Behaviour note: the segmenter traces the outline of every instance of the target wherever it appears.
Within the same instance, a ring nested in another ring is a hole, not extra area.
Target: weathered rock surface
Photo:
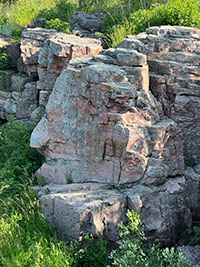
[[[81,38],[77,36],[56,32],[58,31],[39,28],[27,28],[22,32],[21,49],[21,56],[18,61],[18,74],[12,71],[0,72],[1,83],[0,88],[1,91],[11,92],[16,96],[13,100],[10,94],[6,94],[0,95],[0,119],[8,119],[12,115],[21,120],[34,120],[36,121],[42,108],[45,108],[47,102],[55,83],[56,79],[71,59],[86,55],[98,54],[102,49],[101,42],[95,39]],[[12,52],[11,49],[16,50],[15,54],[17,59],[18,48],[14,48],[13,46],[8,46],[9,51]],[[32,82],[38,82],[34,85],[34,89],[33,91]],[[13,53],[11,57],[15,57]]]
[[[72,30],[84,30],[89,31],[94,33],[96,32],[100,32],[101,30],[101,23],[102,15],[98,13],[93,14],[89,14],[82,12],[77,12],[73,14],[69,21],[69,23],[71,27]]]
[[[176,125],[173,121],[167,120],[159,121],[159,105],[148,90],[148,70],[144,55],[123,49],[110,49],[102,55],[74,60],[68,66],[57,80],[52,94],[46,107],[47,116],[43,118],[32,134],[31,146],[36,147],[49,159],[41,168],[39,172],[50,183],[66,183],[66,177],[70,176],[73,182],[98,182],[131,183],[141,180],[146,184],[163,183],[168,176],[181,174],[183,167],[183,157],[179,157],[182,153],[182,145],[176,131]],[[173,156],[177,163],[171,164]],[[137,83],[132,82],[137,79]]]
[[[35,187],[39,193],[41,206],[43,212],[49,222],[56,225],[58,236],[62,239],[67,240],[75,238],[78,239],[88,232],[95,234],[99,233],[107,239],[113,241],[118,240],[116,224],[123,221],[124,223],[128,220],[125,216],[127,209],[132,209],[141,214],[141,218],[144,224],[149,240],[154,241],[159,241],[164,245],[169,244],[176,240],[177,233],[183,230],[185,226],[191,227],[192,221],[192,215],[191,211],[192,207],[199,205],[198,193],[195,193],[195,187],[199,185],[200,174],[194,184],[194,169],[188,168],[185,174],[177,177],[169,177],[167,181],[163,184],[158,186],[151,186],[137,185],[127,188],[123,188],[116,190],[114,185],[99,183],[93,183],[67,184],[63,185],[53,184]]]
[[[175,121],[178,125],[184,139],[184,153],[185,163],[188,165],[194,165],[200,163],[200,77],[200,30],[186,27],[178,27],[163,26],[159,27],[154,27],[147,29],[145,33],[140,34],[137,36],[131,36],[124,40],[120,46],[120,47],[132,49],[136,50],[147,55],[148,64],[150,68],[150,90],[163,106],[164,114]]]
[[[62,193],[48,194],[40,197],[41,208],[47,219],[50,223],[55,223],[59,238],[66,240],[79,239],[80,235],[84,235],[89,232],[95,235],[99,233],[107,239],[113,241],[117,241],[117,223],[125,220],[126,204],[126,197],[117,191],[115,190],[103,190],[97,189],[95,190],[85,190]]]
[[[46,157],[46,161],[37,172],[38,177],[48,184],[40,191],[42,209],[48,219],[56,224],[59,236],[63,233],[63,238],[79,238],[80,231],[85,229],[93,233],[97,230],[105,235],[107,231],[102,222],[107,221],[106,216],[103,211],[99,216],[99,210],[103,210],[104,200],[111,201],[111,214],[115,213],[120,216],[113,221],[126,221],[125,213],[127,209],[133,209],[140,213],[150,240],[159,241],[165,244],[175,239],[178,232],[191,225],[193,217],[200,217],[199,209],[200,203],[199,195],[200,181],[198,140],[199,130],[199,112],[198,108],[199,94],[199,47],[200,33],[195,29],[165,26],[150,28],[144,33],[126,39],[121,46],[126,48],[110,49],[100,55],[83,57],[71,60],[56,81],[53,90],[46,107],[46,113],[33,132],[31,139],[31,146],[36,147]],[[116,187],[120,183],[121,191],[117,192],[111,188],[100,188],[85,190],[91,182]],[[95,192],[99,205],[89,205],[84,196],[90,201]],[[68,230],[72,228],[70,220],[74,220],[76,234],[71,237]],[[68,189],[68,181],[75,183],[80,183],[85,186],[78,187],[74,185],[74,190]],[[184,160],[197,166],[184,169]],[[108,192],[113,192],[112,196],[118,204],[114,208]],[[57,203],[57,208],[52,211],[52,203]],[[106,238],[112,240],[113,234],[107,234]],[[80,206],[75,208],[77,200]],[[50,190],[49,194],[45,194],[46,190]],[[111,233],[118,228],[112,228]],[[58,214],[59,209],[64,211]],[[87,219],[83,217],[84,211]]]
[[[183,253],[188,259],[188,263],[194,267],[199,267],[200,265],[200,246],[193,246],[195,247],[189,246],[181,246],[177,247],[177,249],[178,251]]]

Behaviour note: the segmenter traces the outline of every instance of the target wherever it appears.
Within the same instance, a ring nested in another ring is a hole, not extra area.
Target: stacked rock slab
[[[198,29],[185,27],[178,27],[163,26],[159,27],[154,27],[147,29],[145,33],[142,33],[136,36],[131,36],[127,38],[121,43],[120,47],[132,49],[136,50],[146,55],[148,60],[148,64],[150,68],[150,90],[162,105],[163,106],[164,114],[175,121],[178,125],[184,139],[184,157],[186,165],[193,166],[200,163],[200,79],[200,30]]]
[[[69,61],[74,58],[86,55],[97,54],[102,50],[101,42],[95,39],[81,38],[77,36],[64,34],[53,30],[38,28],[27,28],[22,32],[21,47],[21,56],[18,62],[18,73],[15,71],[4,71],[0,72],[1,83],[0,90],[0,119],[9,119],[10,115],[12,115],[21,120],[36,120],[45,106],[47,102],[56,80],[59,75],[66,66]]]
[[[77,36],[61,33],[54,30],[51,30],[39,28],[32,29],[28,28],[23,31],[21,44],[22,58],[27,70],[29,76],[38,77],[37,86],[39,97],[39,101],[38,105],[45,107],[46,104],[53,88],[56,80],[59,75],[63,70],[71,59],[82,56],[89,55],[97,54],[102,51],[102,47],[100,41],[93,39],[85,38],[81,38]]]
[[[162,109],[149,90],[149,79],[145,56],[139,53],[124,49],[110,49],[101,55],[73,60],[57,79],[52,95],[46,107],[46,114],[35,129],[31,139],[31,145],[39,149],[48,159],[38,172],[46,179],[47,183],[55,183],[66,184],[68,177],[74,182],[85,182],[132,183],[138,181],[148,184],[156,184],[164,181],[169,175],[174,176],[183,172],[182,144],[176,129],[176,123],[168,119],[160,119],[159,114],[162,115]]]
[[[99,55],[78,58],[70,61],[67,67],[58,78],[48,102],[45,115],[32,133],[31,146],[37,148],[46,157],[46,161],[37,173],[38,180],[49,185],[40,189],[42,209],[48,220],[56,224],[59,236],[65,239],[78,238],[81,232],[101,233],[109,240],[117,240],[116,223],[127,220],[125,214],[128,209],[133,209],[139,212],[151,239],[165,243],[176,237],[177,230],[179,231],[186,225],[190,225],[192,220],[190,208],[198,206],[198,198],[197,189],[200,177],[198,173],[198,168],[187,170],[187,176],[184,171],[183,140],[176,123],[165,115],[162,105],[152,94],[149,89],[149,75],[147,61],[145,55],[129,49],[110,49]],[[186,194],[193,189],[193,194]],[[90,186],[91,181],[96,188]],[[102,189],[103,184],[109,186]],[[120,192],[115,189],[120,187]],[[48,190],[49,194],[45,194]]]

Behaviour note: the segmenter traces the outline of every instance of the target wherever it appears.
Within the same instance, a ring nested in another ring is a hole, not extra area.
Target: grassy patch
[[[132,13],[128,13],[124,20],[116,22],[116,20],[113,15],[114,23],[110,23],[111,18],[107,17],[104,21],[103,27],[105,32],[104,38],[108,46],[116,47],[123,41],[125,37],[131,34],[137,34],[146,30],[146,28],[153,26],[168,25],[177,25],[182,26],[195,27],[200,28],[200,21],[199,0],[170,0],[165,4],[159,4],[153,5],[148,9],[140,9],[137,11]]]

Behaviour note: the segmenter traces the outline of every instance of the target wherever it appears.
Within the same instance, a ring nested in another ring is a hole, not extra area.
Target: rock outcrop
[[[161,121],[159,115],[163,114],[160,106],[148,89],[148,68],[144,55],[124,49],[110,49],[102,55],[77,59],[72,61],[57,79],[53,92],[46,107],[46,114],[35,129],[31,141],[31,146],[38,148],[49,159],[41,168],[39,172],[46,179],[47,183],[66,183],[66,177],[70,177],[73,182],[103,182],[124,184],[139,181],[146,184],[158,184],[165,181],[166,177],[181,174],[183,169],[182,144],[176,129],[176,123],[165,118]]]
[[[21,120],[36,121],[41,110],[47,110],[32,134],[31,146],[36,148],[45,156],[46,161],[36,173],[38,181],[43,186],[37,187],[40,197],[41,207],[48,221],[56,225],[58,236],[63,239],[79,239],[85,232],[100,233],[108,240],[117,241],[117,224],[121,221],[126,222],[126,211],[131,208],[140,213],[149,239],[167,244],[175,240],[177,233],[187,226],[191,226],[193,218],[200,218],[200,138],[200,30],[184,27],[161,26],[147,29],[145,33],[126,38],[118,49],[109,49],[103,52],[101,42],[95,39],[79,37],[41,28],[29,29],[24,30],[21,43],[21,56],[18,62],[18,71],[4,71],[0,73],[2,87],[0,89],[0,119],[7,119],[12,115]],[[74,25],[80,14],[75,14]],[[91,17],[84,17],[93,23]]]
[[[116,223],[127,220],[125,214],[127,209],[133,209],[140,213],[150,240],[159,241],[165,244],[175,239],[178,232],[186,226],[191,226],[193,216],[200,218],[199,205],[199,187],[200,183],[198,142],[199,128],[198,122],[200,118],[198,109],[199,97],[198,81],[199,77],[198,48],[200,33],[196,29],[166,26],[147,29],[146,33],[133,37],[129,37],[122,43],[120,48],[107,50],[100,55],[83,57],[71,60],[65,69],[57,79],[47,105],[45,115],[32,133],[31,146],[35,147],[46,157],[46,161],[37,172],[38,180],[48,184],[40,191],[42,209],[47,218],[57,226],[59,236],[63,234],[63,238],[78,238],[81,232],[99,232],[110,240],[117,240]],[[72,226],[69,222],[72,218],[74,213],[73,223],[76,227],[76,236],[71,236],[68,231]],[[101,189],[97,188],[106,184],[112,187]],[[184,160],[188,166],[191,161],[191,167],[185,169]],[[96,188],[90,187],[91,182],[95,184]],[[110,200],[109,212],[106,205]],[[185,105],[181,104],[180,99],[184,100]],[[45,194],[46,187],[49,194]],[[108,212],[112,219],[108,219]],[[112,216],[117,213],[117,217]]]
[[[59,75],[66,66],[69,61],[74,58],[87,55],[98,54],[102,49],[101,42],[95,39],[81,38],[77,36],[64,34],[53,30],[38,28],[28,28],[23,31],[22,36],[20,50],[21,48],[21,55],[17,63],[18,72],[14,71],[4,71],[2,75],[3,77],[0,90],[0,119],[8,119],[11,115],[15,117],[19,120],[37,121],[48,100],[50,94],[54,86],[56,80]],[[9,47],[6,49],[11,52]]]
[[[142,33],[136,36],[130,36],[121,43],[120,47],[133,49],[139,51],[147,56],[148,63],[150,70],[150,90],[161,104],[163,107],[164,114],[176,122],[182,134],[184,141],[184,157],[186,165],[193,166],[200,163],[200,90],[200,30],[186,27],[178,27],[162,26],[160,27],[154,27],[147,29],[145,33]]]

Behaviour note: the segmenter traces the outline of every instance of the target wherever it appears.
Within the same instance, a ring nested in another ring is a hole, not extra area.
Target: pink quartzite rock
[[[150,70],[150,90],[162,104],[165,115],[174,120],[178,125],[184,139],[184,152],[185,164],[194,165],[200,163],[200,77],[200,30],[194,28],[171,26],[162,26],[160,27],[154,27],[147,29],[145,33],[140,34],[136,36],[131,36],[127,38],[121,43],[120,47],[134,49],[147,55],[148,63]]]
[[[170,174],[172,176],[183,173],[183,162],[181,142],[174,122],[168,119],[160,120],[162,110],[159,104],[152,95],[148,88],[148,69],[145,56],[139,53],[124,49],[110,49],[102,55],[81,58],[71,61],[67,68],[62,73],[57,80],[52,94],[46,107],[46,114],[35,129],[31,138],[31,146],[37,148],[48,159],[37,172],[44,177],[47,183],[54,183],[65,184],[68,176],[74,182],[133,183],[140,180],[146,184],[159,184],[164,182]]]
[[[45,156],[46,161],[36,173],[37,178],[44,186],[39,192],[42,211],[48,220],[56,225],[58,236],[63,239],[79,239],[82,232],[101,233],[106,239],[117,241],[117,229],[116,224],[120,221],[126,222],[126,209],[133,209],[141,215],[149,240],[158,241],[165,245],[175,240],[177,234],[187,226],[191,226],[193,217],[200,218],[199,203],[200,168],[197,164],[199,160],[199,90],[200,82],[199,72],[200,37],[199,30],[190,28],[165,26],[151,28],[136,36],[129,37],[121,44],[121,48],[107,50],[100,55],[80,57],[70,60],[67,55],[81,55],[85,50],[75,48],[62,43],[62,37],[59,33],[57,38],[51,37],[39,52],[38,67],[39,81],[37,85],[41,105],[45,105],[45,92],[51,91],[57,75],[62,71],[55,84],[47,105],[45,114],[33,132],[31,138],[31,146],[37,148]],[[184,155],[186,163],[196,164],[196,167],[184,169]]]
[[[38,77],[40,78],[37,82],[37,88],[39,91],[39,105],[45,107],[46,105],[57,78],[60,74],[66,67],[70,60],[79,57],[87,55],[95,55],[102,51],[102,47],[101,42],[95,39],[89,38],[81,38],[77,36],[63,33],[52,30],[45,29],[39,28],[28,28],[23,31],[22,36],[21,47],[22,55],[22,59],[25,65],[29,76]]]
[[[18,62],[18,73],[12,70],[0,71],[1,84],[0,89],[0,119],[8,119],[12,116],[16,117],[16,119],[33,122],[34,120],[36,122],[45,108],[57,78],[66,67],[70,60],[81,56],[97,54],[102,51],[101,42],[95,39],[89,38],[81,38],[77,36],[61,33],[54,30],[38,28],[27,28],[22,32],[21,47],[21,56]],[[7,47],[15,60],[19,57],[19,48],[12,45]],[[16,55],[11,53],[16,50]]]

